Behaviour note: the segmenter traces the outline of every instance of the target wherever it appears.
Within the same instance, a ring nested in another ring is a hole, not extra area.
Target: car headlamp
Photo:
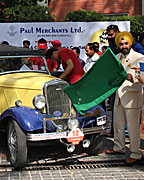
[[[69,128],[70,129],[77,128],[79,125],[79,121],[76,119],[69,119],[67,123]]]
[[[22,101],[21,100],[17,100],[15,103],[16,106],[19,107],[22,105]]]
[[[33,100],[33,104],[36,109],[42,109],[45,105],[45,97],[44,96],[39,94],[40,95],[36,95]]]

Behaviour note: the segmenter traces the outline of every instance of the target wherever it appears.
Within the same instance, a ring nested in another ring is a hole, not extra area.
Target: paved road
[[[20,171],[15,171],[10,165],[8,158],[5,138],[2,133],[0,136],[0,180],[91,180],[95,179],[100,180],[106,179],[105,180],[111,179],[112,180],[144,180],[144,161],[140,161],[140,162],[134,165],[130,166],[125,165],[124,159],[128,157],[129,153],[129,148],[126,155],[108,155],[104,153],[94,156],[89,156],[85,153],[80,152],[70,155],[67,154],[63,146],[59,144],[51,146],[51,148],[47,147],[31,148],[30,150],[31,154],[29,154],[29,164],[25,168]],[[113,138],[105,137],[104,144],[104,150],[113,146]],[[57,150],[53,153],[53,149]],[[129,144],[127,141],[127,148]]]

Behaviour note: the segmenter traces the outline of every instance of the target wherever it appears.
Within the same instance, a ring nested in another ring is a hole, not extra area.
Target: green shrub
[[[119,16],[111,18],[110,20],[113,21],[130,21],[130,31],[136,33],[138,35],[143,32],[144,32],[144,22],[143,24],[144,20],[144,16],[139,16],[141,15],[137,16],[125,16],[117,17]]]
[[[68,12],[64,20],[64,21],[81,22],[86,22],[103,21],[130,21],[130,31],[136,33],[138,35],[142,32],[144,32],[144,16],[117,16],[109,18],[100,13],[96,13],[95,11],[88,11],[81,9],[80,10]]]
[[[4,22],[53,22],[54,20],[54,19],[51,15],[46,12],[48,12],[48,8],[44,6],[37,5],[27,6],[17,5],[17,6],[9,8],[6,8],[5,13],[5,17]]]
[[[96,13],[95,11],[88,11],[81,9],[80,10],[68,12],[64,20],[65,21],[80,22],[87,22],[100,21],[104,21],[108,20],[108,18],[104,16],[104,15],[100,13]]]

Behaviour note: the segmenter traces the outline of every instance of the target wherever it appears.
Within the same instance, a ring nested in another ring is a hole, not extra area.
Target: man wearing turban
[[[128,132],[130,140],[130,156],[126,161],[127,164],[135,163],[137,160],[141,159],[142,155],[140,151],[139,152],[140,144],[140,129],[139,124],[140,116],[140,112],[142,105],[142,85],[135,77],[135,71],[130,67],[134,66],[139,67],[139,62],[143,62],[144,61],[144,57],[143,55],[139,53],[134,51],[131,47],[133,43],[133,37],[130,32],[125,31],[117,34],[115,41],[117,46],[120,50],[120,53],[116,57],[120,60],[124,67],[128,75],[128,77],[118,90],[117,90],[115,99],[114,108],[114,146],[112,150],[108,150],[105,152],[109,154],[118,153],[126,153],[125,140],[125,129],[127,124],[128,126]]]

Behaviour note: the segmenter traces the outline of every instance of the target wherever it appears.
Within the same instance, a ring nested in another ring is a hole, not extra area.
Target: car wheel
[[[86,153],[89,155],[96,155],[101,152],[102,152],[103,146],[103,135],[98,134],[92,135],[87,138],[90,140],[90,145],[87,149],[86,147]]]
[[[27,148],[26,139],[26,135],[22,129],[20,127],[16,121],[12,119],[12,120],[9,121],[8,126],[8,130],[7,139],[8,143],[9,155],[10,161],[13,167],[14,166],[16,168],[20,168],[24,166],[25,166],[27,159]]]

